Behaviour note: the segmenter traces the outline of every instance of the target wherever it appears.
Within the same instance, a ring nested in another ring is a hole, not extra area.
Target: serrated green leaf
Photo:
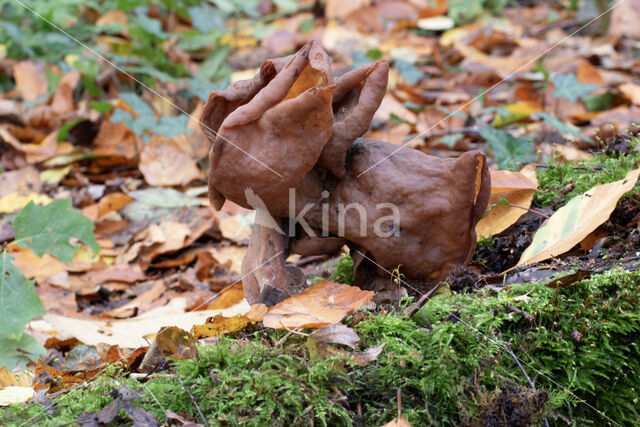
[[[124,216],[133,221],[140,221],[147,218],[152,222],[158,222],[174,213],[183,207],[198,206],[199,202],[197,198],[189,196],[179,191],[169,188],[150,188],[148,189],[135,191],[128,194],[135,199],[121,211]]]
[[[413,85],[416,85],[421,79],[425,77],[425,73],[420,70],[413,64],[407,61],[401,60],[397,60],[394,62],[394,66],[398,71],[400,75],[404,80]]]
[[[0,323],[0,334],[20,334],[25,326],[32,318],[46,314],[39,297],[34,290],[34,281],[29,281],[11,262],[14,258],[5,251],[0,254],[0,311],[3,319]]]
[[[514,168],[521,163],[525,163],[535,159],[534,146],[533,141],[525,137],[515,137],[506,131],[496,129],[488,127],[479,132],[482,137],[486,140],[488,145],[496,159],[499,169],[505,169]]]
[[[592,139],[582,134],[579,129],[572,125],[567,123],[565,123],[554,116],[546,112],[538,112],[537,115],[542,118],[544,122],[553,126],[561,133],[565,134],[569,134],[577,137],[587,142],[593,142]]]
[[[554,86],[553,96],[564,98],[570,101],[577,101],[580,97],[588,95],[595,90],[601,87],[597,85],[587,84],[580,83],[574,74],[570,73],[568,74],[553,74],[551,77],[551,81]]]
[[[100,248],[93,233],[94,225],[91,220],[72,208],[71,201],[67,199],[61,199],[52,202],[45,206],[38,206],[31,202],[25,207],[16,218],[13,225],[15,232],[15,239],[19,246],[29,249],[39,256],[49,253],[65,263],[71,263],[73,255],[79,247],[70,243],[70,238],[75,238],[86,244],[95,252],[99,252]]]
[[[10,371],[17,366],[23,368],[30,361],[34,361],[46,353],[46,349],[36,341],[34,337],[24,333],[16,334],[0,334],[0,366],[6,366]]]
[[[137,115],[142,116],[154,116],[154,110],[136,94],[132,92],[122,93],[119,97],[129,105],[134,111]]]
[[[192,128],[191,130],[187,129],[187,125],[189,120],[189,117],[183,114],[178,116],[164,116],[159,119],[152,131],[156,134],[163,135],[170,138],[181,134],[188,133],[193,133]]]

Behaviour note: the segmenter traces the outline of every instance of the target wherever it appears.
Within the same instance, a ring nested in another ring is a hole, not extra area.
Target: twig
[[[531,323],[535,321],[535,317],[532,315],[516,307],[506,303],[505,307],[507,310],[521,315],[528,321]]]
[[[521,364],[519,360],[513,352],[509,347],[505,345],[501,345],[509,354],[514,360],[515,361],[525,377],[530,386],[533,390],[537,390],[534,383],[529,376],[524,368]],[[549,423],[547,419],[545,418],[544,417],[544,422],[546,427],[549,427]]]
[[[418,311],[432,296],[440,287],[442,282],[439,282],[436,286],[420,297],[420,299],[415,303],[408,307],[404,310],[404,314],[409,317],[410,317]]]
[[[182,380],[183,379],[179,376],[178,375],[178,379],[183,388],[190,398],[192,402],[197,410],[203,422],[206,427],[209,427],[209,425],[194,397],[190,391],[185,385]]]
[[[533,209],[510,203],[508,203],[508,206],[517,208],[525,210],[532,213],[536,214],[545,218],[547,219],[551,218],[548,215],[544,214],[541,212]]]
[[[612,173],[612,170],[608,168],[604,167],[600,165],[595,165],[591,167],[581,166],[572,166],[573,169],[583,170],[590,171],[596,171],[603,170],[609,173]],[[536,169],[537,168],[550,168],[552,169],[556,167],[552,165],[542,164],[535,164]]]

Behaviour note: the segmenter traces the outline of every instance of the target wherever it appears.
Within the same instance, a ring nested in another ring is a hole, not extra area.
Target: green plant
[[[77,239],[97,253],[100,249],[93,233],[94,225],[90,220],[72,208],[70,200],[55,200],[45,206],[38,206],[30,202],[16,217],[13,225],[15,232],[15,240],[9,244],[32,250],[38,257],[49,253],[64,262],[69,263],[79,246],[70,243],[70,239]],[[7,366],[10,370],[17,364],[23,364],[44,353],[44,349],[39,345],[33,337],[23,333],[24,326],[33,318],[44,314],[44,309],[40,300],[34,289],[34,280],[28,280],[12,262],[13,258],[7,250],[0,253],[0,311],[6,319],[0,325],[0,366]]]
[[[352,256],[343,252],[334,267],[334,272],[330,276],[330,280],[345,284],[351,284],[354,282],[353,261]]]

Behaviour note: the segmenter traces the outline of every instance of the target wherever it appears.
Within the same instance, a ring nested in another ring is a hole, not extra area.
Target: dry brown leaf
[[[13,67],[13,73],[17,88],[24,101],[31,102],[48,93],[48,83],[45,71],[44,64],[35,62],[28,60],[15,63]]]
[[[208,249],[208,251],[220,264],[229,266],[228,268],[232,273],[241,274],[241,268],[242,260],[247,250],[247,247],[228,245],[220,245]]]
[[[133,198],[123,193],[112,193],[101,198],[99,202],[82,209],[82,213],[93,221],[95,221],[100,218],[113,211],[116,211],[126,206],[133,201]]]
[[[365,7],[371,5],[371,0],[327,0],[325,7],[325,13],[327,18],[334,19],[343,19],[353,12],[357,10]]]
[[[400,417],[395,418],[391,421],[381,426],[382,427],[412,427],[411,425],[403,415],[400,415]]]
[[[155,186],[185,185],[199,177],[200,173],[195,162],[191,156],[180,150],[176,142],[165,137],[156,135],[151,138],[145,146],[141,154],[139,168],[148,184]]]
[[[137,313],[146,311],[159,305],[153,303],[163,296],[166,286],[163,280],[158,280],[149,290],[139,295],[135,298],[127,303],[119,307],[109,311],[101,313],[99,317],[106,318],[127,318],[131,317]],[[166,302],[166,298],[159,302]]]
[[[234,305],[241,301],[244,297],[242,283],[238,283],[226,288],[218,294],[218,296],[207,305],[202,308],[209,310],[224,309]]]
[[[326,344],[342,344],[354,349],[358,341],[360,341],[360,337],[355,332],[352,328],[342,324],[333,324],[321,328],[314,331],[314,332],[309,335],[319,343]]]
[[[563,254],[578,244],[588,235],[607,220],[615,208],[618,201],[624,194],[633,188],[640,174],[640,169],[629,171],[624,179],[611,183],[599,185],[579,196],[574,197],[564,206],[556,211],[535,234],[531,244],[522,255],[518,265],[531,264],[538,262]]]
[[[577,79],[580,83],[597,85],[601,86],[605,85],[605,81],[596,68],[589,62],[581,58],[578,62],[578,66],[576,75]]]
[[[251,235],[252,230],[247,224],[236,216],[222,216],[218,222],[218,226],[222,235],[226,239],[236,241],[247,241]]]
[[[640,22],[640,2],[634,1],[616,0],[615,8],[612,8],[608,32],[613,35],[620,36],[626,36],[632,39],[640,39],[640,27],[637,22]]]
[[[52,393],[64,389],[72,387],[77,384],[82,383],[91,379],[98,375],[102,370],[96,369],[88,371],[74,370],[64,370],[54,368],[45,364],[41,360],[37,360],[34,382],[34,390],[43,390],[48,393]]]
[[[94,155],[120,158],[126,161],[135,159],[142,148],[142,141],[122,122],[113,123],[107,117],[102,122],[98,134],[94,140]]]
[[[491,171],[491,194],[489,202],[489,210],[487,214],[476,226],[476,232],[479,237],[486,238],[499,233],[503,231],[516,222],[520,217],[526,213],[531,204],[533,199],[533,195],[537,189],[537,182],[535,172],[535,165],[531,166],[527,165],[522,172],[496,171]],[[512,205],[520,206],[500,205],[491,207],[502,199],[505,199]]]
[[[185,312],[187,298],[177,297],[170,300],[168,304],[148,311],[134,318],[119,320],[91,320],[74,318],[47,313],[42,320],[33,321],[29,324],[32,330],[63,338],[74,337],[83,343],[89,345],[97,345],[98,343],[117,344],[122,347],[135,348],[149,344],[145,337],[154,336],[162,326],[175,326],[189,331],[194,325],[203,324],[207,318],[220,314],[224,316],[231,316],[246,313],[250,310],[250,306],[244,300],[234,306],[224,310],[199,311]]]
[[[40,178],[40,174],[37,169],[32,166],[28,166],[14,171],[3,172],[0,176],[0,197],[7,195],[11,193],[16,193],[23,196],[32,193],[39,193],[42,186]]]
[[[640,85],[635,84],[631,82],[627,82],[619,86],[620,91],[629,99],[630,99],[632,103],[636,105],[640,105]]]
[[[251,323],[262,321],[269,309],[263,304],[253,304],[247,314],[240,316],[227,317],[222,315],[217,315],[211,318],[208,318],[206,323],[201,325],[197,325],[192,328],[190,333],[197,338],[213,337],[225,333],[233,332],[241,329]]]
[[[59,114],[67,113],[73,111],[76,107],[74,99],[74,90],[80,79],[80,73],[77,71],[73,71],[66,74],[62,77],[54,94],[51,104],[51,108],[54,113]]]
[[[341,284],[325,280],[306,289],[301,293],[285,300],[272,307],[263,320],[265,326],[273,329],[298,328],[320,328],[327,325],[338,323],[345,317],[373,298],[375,292],[362,290],[358,287]]]

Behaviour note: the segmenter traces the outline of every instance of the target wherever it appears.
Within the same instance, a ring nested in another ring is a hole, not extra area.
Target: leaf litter
[[[488,14],[477,1],[463,10],[455,1],[422,2],[402,1],[393,14],[383,1],[326,2],[323,19],[306,7],[274,1],[267,12],[247,6],[206,5],[216,18],[207,23],[197,18],[204,9],[163,15],[155,6],[141,11],[86,7],[87,15],[61,13],[81,27],[88,15],[101,28],[98,37],[86,41],[99,43],[111,59],[129,51],[146,65],[127,66],[137,78],[159,82],[180,107],[198,117],[211,85],[221,89],[247,75],[265,58],[263,52],[287,40],[293,52],[310,39],[322,40],[339,72],[381,58],[391,60],[391,80],[368,136],[411,146],[429,154],[450,157],[480,146],[488,151],[493,181],[491,207],[476,229],[483,242],[467,275],[510,286],[522,281],[568,287],[612,265],[600,253],[607,251],[634,268],[639,210],[636,204],[637,156],[638,86],[627,79],[637,72],[623,47],[638,37],[636,21],[640,13],[632,2],[614,9],[608,30],[574,36],[575,43],[528,64],[531,58],[570,31],[562,23],[576,24],[571,11],[548,5],[506,7],[501,25],[485,18]],[[242,301],[241,266],[253,220],[241,207],[230,205],[215,213],[201,188],[206,182],[208,144],[199,126],[119,71],[72,51],[56,57],[61,41],[19,43],[25,30],[16,28],[11,40],[2,39],[2,95],[0,99],[0,239],[5,243],[0,289],[20,290],[20,306],[3,299],[2,313],[14,313],[0,330],[2,366],[28,365],[41,356],[38,385],[62,376],[63,383],[82,384],[96,370],[53,370],[45,376],[43,346],[52,335],[59,339],[47,351],[65,358],[71,349],[62,343],[120,346],[102,361],[127,360],[134,353],[141,363],[147,345],[158,346],[161,357],[148,365],[157,367],[163,358],[191,357],[195,340],[252,330],[257,325],[289,329],[325,326],[310,334],[322,355],[373,361],[384,351],[385,343],[366,351],[347,351],[335,346],[357,347],[357,333],[342,322],[370,298],[367,291],[328,281],[291,298],[267,313]],[[125,388],[113,389],[113,405],[80,417],[81,424],[116,419],[121,408],[131,420],[154,420],[131,403],[138,394]],[[306,273],[328,277],[327,257],[316,261],[299,260]],[[167,51],[167,63],[135,43],[137,31],[148,44]],[[618,160],[625,180],[610,166],[597,164],[601,150]],[[512,72],[513,88],[500,86],[475,99],[478,93]],[[328,289],[347,300],[343,306],[312,289]],[[581,183],[600,173],[611,175],[585,189]],[[554,171],[570,171],[574,184],[554,175]],[[249,19],[261,15],[272,23],[263,27]],[[514,172],[526,162],[536,163],[528,171]],[[563,183],[561,187],[544,180],[551,176]],[[594,50],[588,55],[577,47],[582,44]],[[539,202],[554,193],[554,204]],[[2,383],[0,393],[16,386]],[[203,77],[221,78],[218,82],[201,81]],[[551,162],[541,147],[550,147]],[[220,37],[217,30],[234,28]]]

